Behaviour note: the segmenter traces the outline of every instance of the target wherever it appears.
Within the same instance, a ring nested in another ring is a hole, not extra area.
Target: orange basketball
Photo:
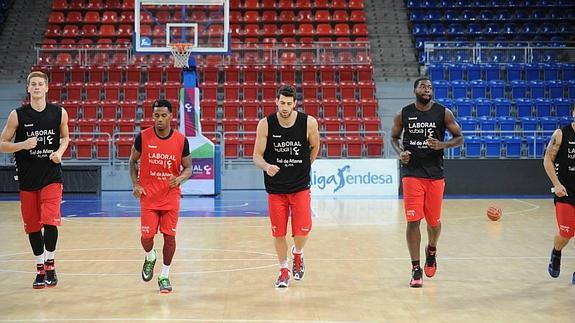
[[[502,215],[502,211],[501,208],[491,205],[487,210],[487,217],[492,221],[496,221],[500,219]]]

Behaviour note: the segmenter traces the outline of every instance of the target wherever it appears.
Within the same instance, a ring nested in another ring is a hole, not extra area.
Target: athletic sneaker
[[[287,288],[289,284],[289,280],[291,276],[291,274],[288,268],[281,268],[280,271],[280,273],[278,277],[275,282],[275,287],[278,288]]]
[[[56,274],[54,261],[53,259],[51,260],[47,260],[45,263],[45,273],[46,273],[45,277],[45,281],[46,287],[54,287],[57,285],[58,281],[57,274]]]
[[[560,271],[561,255],[555,255],[552,249],[550,260],[550,262],[548,266],[548,271],[551,277],[556,278],[560,275]]]
[[[37,265],[37,274],[35,279],[33,283],[33,289],[43,289],[45,286],[46,288],[45,277],[45,273],[44,266],[42,265]]]
[[[157,253],[154,249],[154,255],[155,253],[156,257],[153,261],[148,261],[146,257],[145,259],[142,270],[142,278],[145,282],[150,281],[153,277],[153,271],[157,258]]]
[[[437,267],[436,258],[436,250],[434,251],[430,251],[428,250],[429,246],[427,246],[425,250],[426,254],[426,259],[424,267],[424,271],[426,276],[431,278],[435,275]]]
[[[292,247],[291,251],[293,258],[293,264],[292,269],[293,275],[295,280],[302,280],[304,275],[305,269],[303,258],[303,253],[298,254],[294,253],[295,248],[293,247]]]
[[[422,287],[423,283],[422,272],[421,267],[417,266],[412,268],[412,277],[410,281],[410,287],[414,288],[418,288]]]
[[[158,283],[160,291],[160,293],[169,293],[172,291],[172,287],[170,283],[170,281],[168,277],[164,277],[160,276],[158,279]]]

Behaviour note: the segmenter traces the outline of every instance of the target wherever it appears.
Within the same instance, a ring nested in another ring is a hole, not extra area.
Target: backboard
[[[170,44],[177,43],[189,43],[194,45],[193,53],[224,53],[228,52],[230,38],[229,33],[229,0],[135,0],[134,17],[135,22],[134,39],[134,45],[136,53],[170,53]]]

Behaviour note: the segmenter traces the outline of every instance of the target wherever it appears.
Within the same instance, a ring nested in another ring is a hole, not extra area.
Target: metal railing
[[[235,44],[230,55],[196,55],[197,66],[218,64],[247,65],[253,66],[266,65],[371,65],[370,42],[315,42],[307,44],[275,43],[253,44]],[[116,46],[108,48],[100,48],[94,45],[60,46],[46,47],[39,44],[35,45],[36,54],[36,64],[44,66],[105,66],[114,65],[123,66],[135,63],[135,53],[132,48],[128,48],[124,46]],[[143,66],[147,65],[147,60],[137,61]],[[162,53],[167,56],[170,53]],[[166,64],[170,61],[166,59]]]
[[[452,41],[444,41],[440,42],[432,41],[426,41],[424,45],[425,65],[437,63],[457,62],[462,63],[499,63],[503,64],[510,63],[562,62],[572,62],[575,57],[575,42],[568,42],[566,46],[562,47],[552,46],[552,43],[536,43],[526,42],[520,46],[516,46],[515,42],[479,42],[475,44],[461,46],[462,42]]]
[[[546,146],[554,130],[523,130],[519,131],[515,130],[504,131],[500,130],[468,130],[462,131],[465,141],[462,146],[445,150],[445,158],[451,159],[482,158],[487,158],[526,159],[538,159],[543,157]],[[487,145],[488,143],[497,144],[499,147],[499,154],[489,154]],[[471,157],[468,151],[469,144],[474,144],[475,148],[479,148],[479,154],[473,154]],[[510,154],[508,149],[511,142],[518,151]]]

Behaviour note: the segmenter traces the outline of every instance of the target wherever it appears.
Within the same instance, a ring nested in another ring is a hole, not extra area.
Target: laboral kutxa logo
[[[354,171],[350,165],[344,165],[343,167],[339,168],[336,173],[324,175],[320,174],[316,171],[312,171],[311,178],[311,184],[321,190],[331,190],[335,193],[341,190],[348,185],[350,186],[355,185],[386,185],[393,184],[393,176],[389,174],[376,173],[369,171]]]

